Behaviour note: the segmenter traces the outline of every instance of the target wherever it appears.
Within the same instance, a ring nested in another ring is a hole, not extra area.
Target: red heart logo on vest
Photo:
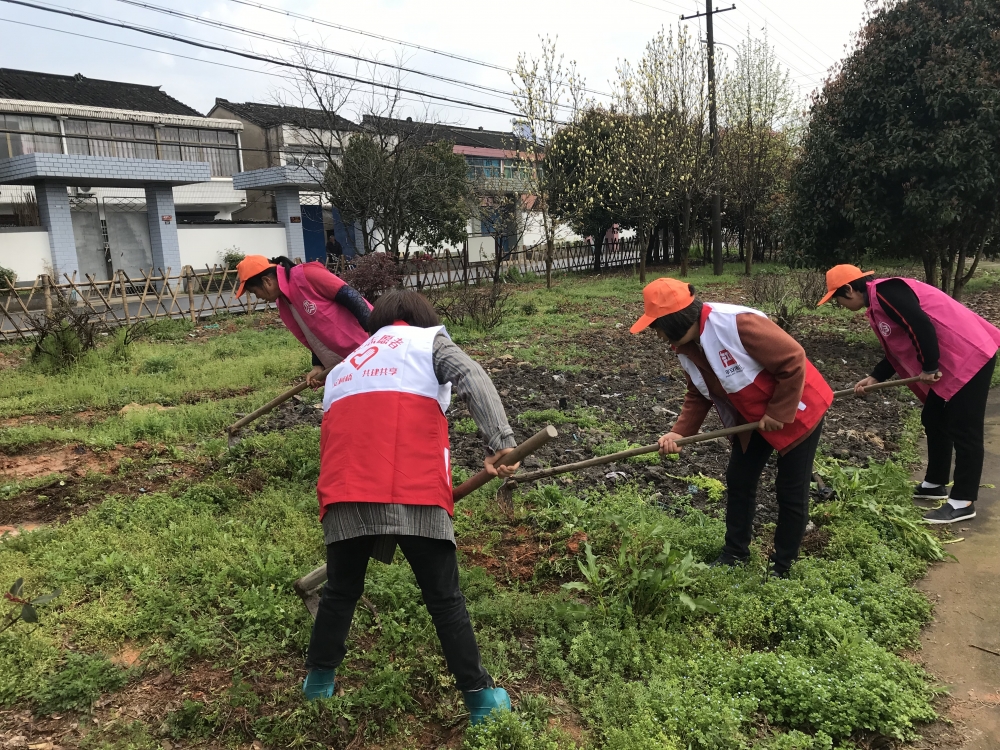
[[[373,358],[378,352],[378,346],[373,346],[365,350],[354,354],[349,360],[350,364],[356,369],[360,369],[363,365]]]

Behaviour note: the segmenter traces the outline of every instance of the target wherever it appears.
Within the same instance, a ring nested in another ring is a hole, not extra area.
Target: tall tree
[[[619,154],[621,188],[619,202],[624,220],[636,230],[642,250],[649,248],[662,218],[675,211],[678,205],[687,206],[688,214],[685,220],[685,233],[690,229],[690,199],[705,174],[704,143],[704,109],[695,117],[694,101],[705,88],[692,74],[696,67],[690,39],[685,31],[680,31],[676,37],[661,30],[647,45],[643,56],[634,67],[626,60],[619,66],[615,105],[627,116],[625,141],[626,147]],[[640,279],[644,281],[647,252],[640,252]]]
[[[927,279],[959,299],[989,242],[996,236],[1000,207],[1000,5],[994,0],[908,0],[876,6],[858,38],[857,46],[815,101],[804,141],[804,153],[792,179],[792,234],[801,252],[824,264],[854,258],[867,253],[921,258]]]
[[[731,226],[739,231],[746,275],[751,275],[755,247],[766,231],[761,209],[770,204],[773,195],[785,186],[791,166],[794,144],[799,128],[799,101],[788,70],[780,64],[766,36],[762,39],[743,41],[737,50],[735,60],[724,68],[720,90],[722,129],[720,156],[727,217]]]
[[[561,130],[553,139],[546,153],[543,169],[549,174],[551,210],[557,220],[565,221],[576,234],[594,237],[594,271],[601,272],[603,244],[606,233],[616,224],[615,207],[612,203],[616,171],[621,168],[612,158],[622,150],[614,141],[624,135],[623,129],[615,122],[615,116],[603,109],[594,107],[584,112],[574,124]]]
[[[401,72],[385,75],[374,65],[366,75],[376,82],[366,88],[348,83],[337,73],[337,61],[305,45],[296,50],[297,77],[291,89],[278,98],[281,103],[291,100],[300,110],[300,119],[292,134],[300,145],[328,166],[318,186],[328,201],[339,209],[344,220],[360,224],[365,252],[382,250],[397,258],[414,244],[434,249],[447,243],[460,244],[466,237],[470,190],[464,157],[454,154],[452,145],[445,140],[445,133],[430,122],[417,122],[402,116]]]
[[[541,41],[541,52],[537,58],[523,53],[519,54],[512,78],[515,90],[512,100],[519,114],[515,121],[515,129],[523,139],[519,156],[526,162],[523,178],[533,198],[532,210],[537,213],[545,242],[546,284],[550,288],[557,226],[556,219],[551,210],[552,181],[542,166],[546,151],[559,129],[567,122],[573,120],[583,103],[583,81],[577,73],[575,61],[565,62],[563,55],[558,53],[555,39],[544,37]]]

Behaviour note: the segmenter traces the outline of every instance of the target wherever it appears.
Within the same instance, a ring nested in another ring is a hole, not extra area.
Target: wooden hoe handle
[[[511,477],[508,481],[519,484],[579,470],[593,466],[602,465],[625,459],[630,457],[652,453],[659,451],[659,444],[656,443],[568,464],[553,467]],[[752,431],[757,428],[758,423],[754,422],[695,435],[678,439],[675,443],[680,446]]]
[[[232,435],[246,425],[267,413],[304,390],[309,387],[307,382],[303,381],[292,388],[276,397],[251,413],[243,417],[228,427],[227,432]],[[325,378],[332,368],[325,369],[321,376]]]
[[[890,380],[868,386],[864,388],[864,392],[867,393],[892,387],[897,387],[912,384],[920,381],[920,377],[912,377],[898,380]],[[834,398],[839,398],[854,395],[854,387],[833,392]]]
[[[554,426],[550,424],[517,446],[509,453],[505,455],[497,462],[498,466],[510,465],[519,462],[558,436],[558,432]],[[486,484],[495,477],[483,469],[457,487],[453,489],[453,500],[458,501]]]

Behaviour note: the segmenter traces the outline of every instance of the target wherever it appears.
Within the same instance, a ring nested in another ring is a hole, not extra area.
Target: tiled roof
[[[60,75],[29,71],[0,68],[0,98],[89,106],[176,115],[201,116],[199,112],[168,95],[157,86],[153,86],[88,78],[81,75]]]
[[[251,102],[239,103],[217,98],[215,107],[221,107],[235,115],[258,126],[266,128],[281,125],[290,125],[298,127],[309,127],[319,129],[328,129],[330,125],[330,114],[322,110],[271,104],[255,103]],[[349,120],[338,115],[333,115],[334,121],[339,129],[348,130],[356,128],[356,124]]]
[[[521,145],[522,140],[516,137],[512,131],[499,131],[462,127],[446,124],[418,122],[411,120],[403,120],[365,116],[362,123],[371,127],[387,126],[405,131],[424,133],[429,140],[445,140],[460,146],[510,150]]]

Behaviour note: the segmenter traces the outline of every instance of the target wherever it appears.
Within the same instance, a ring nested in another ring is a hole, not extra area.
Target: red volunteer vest
[[[314,261],[310,264],[300,264],[293,267],[287,279],[285,269],[278,267],[277,274],[279,289],[287,300],[279,298],[277,305],[280,317],[285,325],[302,344],[313,351],[326,366],[330,366],[351,352],[367,338],[367,334],[350,311],[319,293],[309,281],[304,270],[306,265],[313,265],[323,268],[322,264]]]
[[[922,308],[934,326],[939,344],[939,368],[942,374],[941,380],[929,388],[923,383],[909,384],[910,388],[923,403],[931,389],[947,402],[996,354],[1000,342],[1000,330],[978,315],[937,288],[913,279],[903,278],[904,282],[913,290]],[[905,328],[888,317],[877,296],[877,284],[884,280],[868,282],[867,288],[870,305],[866,312],[868,320],[885,351],[886,356],[900,378],[913,377],[923,372],[913,344]]]
[[[681,354],[677,355],[683,368],[701,394],[713,402],[725,426],[737,425],[736,412],[748,423],[760,421],[775,391],[776,379],[757,362],[744,347],[737,330],[737,314],[752,314],[767,317],[761,312],[747,307],[718,303],[704,304],[701,317],[700,344],[713,372],[728,395],[728,402],[721,401],[712,395],[700,370],[690,358]],[[832,403],[833,393],[823,377],[807,358],[805,379],[796,418],[781,430],[761,433],[762,437],[777,450],[784,450],[809,433],[818,423]]]
[[[422,328],[403,325],[385,326],[358,347],[327,375],[324,394],[324,414],[321,431],[321,467],[317,489],[321,518],[329,504],[341,502],[366,502],[440,506],[453,514],[448,423],[444,413],[450,404],[451,384],[439,385],[433,369],[433,340],[442,327]]]

